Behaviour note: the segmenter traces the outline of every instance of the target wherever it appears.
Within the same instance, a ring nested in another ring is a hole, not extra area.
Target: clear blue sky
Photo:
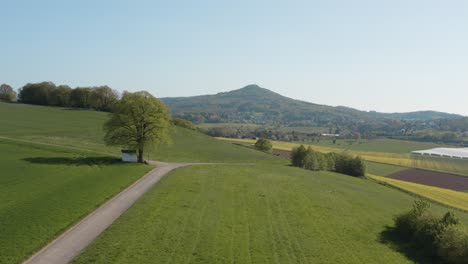
[[[73,86],[108,85],[119,90],[147,90],[159,97],[209,94],[236,89],[253,83],[290,97],[323,104],[348,106],[364,110],[395,112],[430,109],[468,115],[468,1],[437,0],[301,1],[130,1],[48,1],[0,0],[1,21],[0,62],[0,83],[7,83],[17,88],[28,82],[48,81]]]

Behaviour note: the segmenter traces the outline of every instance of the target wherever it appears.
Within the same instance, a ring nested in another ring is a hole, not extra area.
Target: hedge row
[[[293,149],[291,155],[291,161],[293,166],[294,166],[316,171],[321,170],[331,171],[358,177],[364,176],[366,172],[366,166],[364,161],[360,156],[354,157],[344,154],[332,153],[328,153],[324,154],[313,150],[310,146],[306,149],[304,145],[300,145],[299,147]]]

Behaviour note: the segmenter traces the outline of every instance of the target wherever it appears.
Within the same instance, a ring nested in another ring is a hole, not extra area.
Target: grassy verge
[[[52,239],[58,234],[86,215],[108,199],[145,174],[151,167],[133,164],[123,164],[114,158],[106,156],[79,152],[68,149],[34,144],[0,140],[0,233],[0,263],[17,263],[24,259]]]

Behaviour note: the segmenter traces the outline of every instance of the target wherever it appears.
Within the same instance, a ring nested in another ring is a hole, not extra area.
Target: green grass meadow
[[[149,149],[148,158],[154,160],[185,162],[256,162],[260,161],[265,162],[280,162],[285,163],[285,161],[278,157],[251,149],[232,144],[229,142],[221,142],[213,138],[197,132],[186,129],[175,127],[172,133],[173,134],[171,143],[155,147],[154,149]]]
[[[0,136],[37,142],[53,144],[78,148],[85,150],[90,150],[117,155],[119,148],[113,147],[107,147],[103,145],[103,125],[108,117],[107,113],[88,110],[79,110],[55,107],[50,107],[20,104],[4,103],[0,103],[0,118],[1,122],[0,131]]]
[[[111,146],[105,146],[103,140],[104,135],[103,126],[108,117],[108,113],[86,110],[75,110],[65,108],[3,103],[0,102],[0,119],[3,123],[0,127],[0,138],[5,137],[55,145],[66,146],[79,151],[92,151],[98,153],[119,156],[121,147]],[[235,145],[228,142],[220,142],[210,137],[197,132],[182,128],[174,127],[172,133],[172,141],[168,144],[148,147],[144,159],[184,162],[251,162],[257,160],[279,161],[279,158]]]
[[[108,115],[102,112],[16,104],[0,103],[0,170],[0,253],[0,263],[19,263],[108,199],[132,183],[151,169],[149,166],[119,163],[116,159],[120,153],[119,147],[110,147],[103,144],[103,125]],[[260,160],[271,162],[282,161],[277,157],[224,142],[221,144],[210,137],[183,128],[174,128],[172,143],[148,149],[147,158],[169,161],[249,162]]]
[[[73,263],[266,263],[413,263],[405,255],[392,249],[391,245],[380,241],[386,227],[393,224],[392,218],[396,213],[404,211],[411,207],[413,197],[371,181],[327,172],[314,172],[282,165],[259,164],[254,166],[226,165],[199,166],[180,169],[166,177],[120,218],[81,254]],[[457,213],[464,223],[468,225],[468,214]],[[433,210],[441,212],[447,209],[433,205]]]
[[[401,250],[385,236],[385,232],[393,223],[393,216],[410,208],[415,197],[408,194],[372,181],[328,172],[314,172],[288,166],[288,160],[216,139],[183,128],[173,128],[171,144],[149,148],[145,159],[168,161],[233,163],[226,164],[195,166],[178,169],[165,177],[90,245],[74,262],[79,263],[414,263],[412,252]],[[124,164],[116,161],[120,148],[104,146],[102,126],[109,114],[92,111],[72,110],[62,108],[0,103],[0,263],[19,263],[108,199],[152,169],[146,165]],[[378,175],[387,175],[405,167],[368,162],[369,171]],[[468,226],[468,213],[456,212],[462,223]],[[433,204],[433,210],[441,213],[450,209]],[[403,144],[393,149],[398,157],[402,156]],[[373,148],[372,153],[388,155]]]
[[[54,147],[50,147],[7,140],[0,140],[0,263],[18,263],[43,246],[50,240],[93,210],[102,203],[146,173],[151,167],[143,165],[116,163],[115,159],[103,156],[91,155]]]

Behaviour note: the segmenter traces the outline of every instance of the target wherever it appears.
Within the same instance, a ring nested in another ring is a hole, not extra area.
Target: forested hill
[[[368,112],[340,106],[335,107],[311,103],[292,99],[255,85],[249,85],[238,90],[210,95],[187,97],[162,98],[172,111],[174,115],[184,118],[196,123],[209,122],[220,122],[282,124],[300,126],[326,126],[335,125],[343,127],[355,126],[356,124],[363,123],[377,125],[383,125],[393,120],[420,120],[449,119],[461,116],[433,111],[425,111],[406,113],[389,113]]]

